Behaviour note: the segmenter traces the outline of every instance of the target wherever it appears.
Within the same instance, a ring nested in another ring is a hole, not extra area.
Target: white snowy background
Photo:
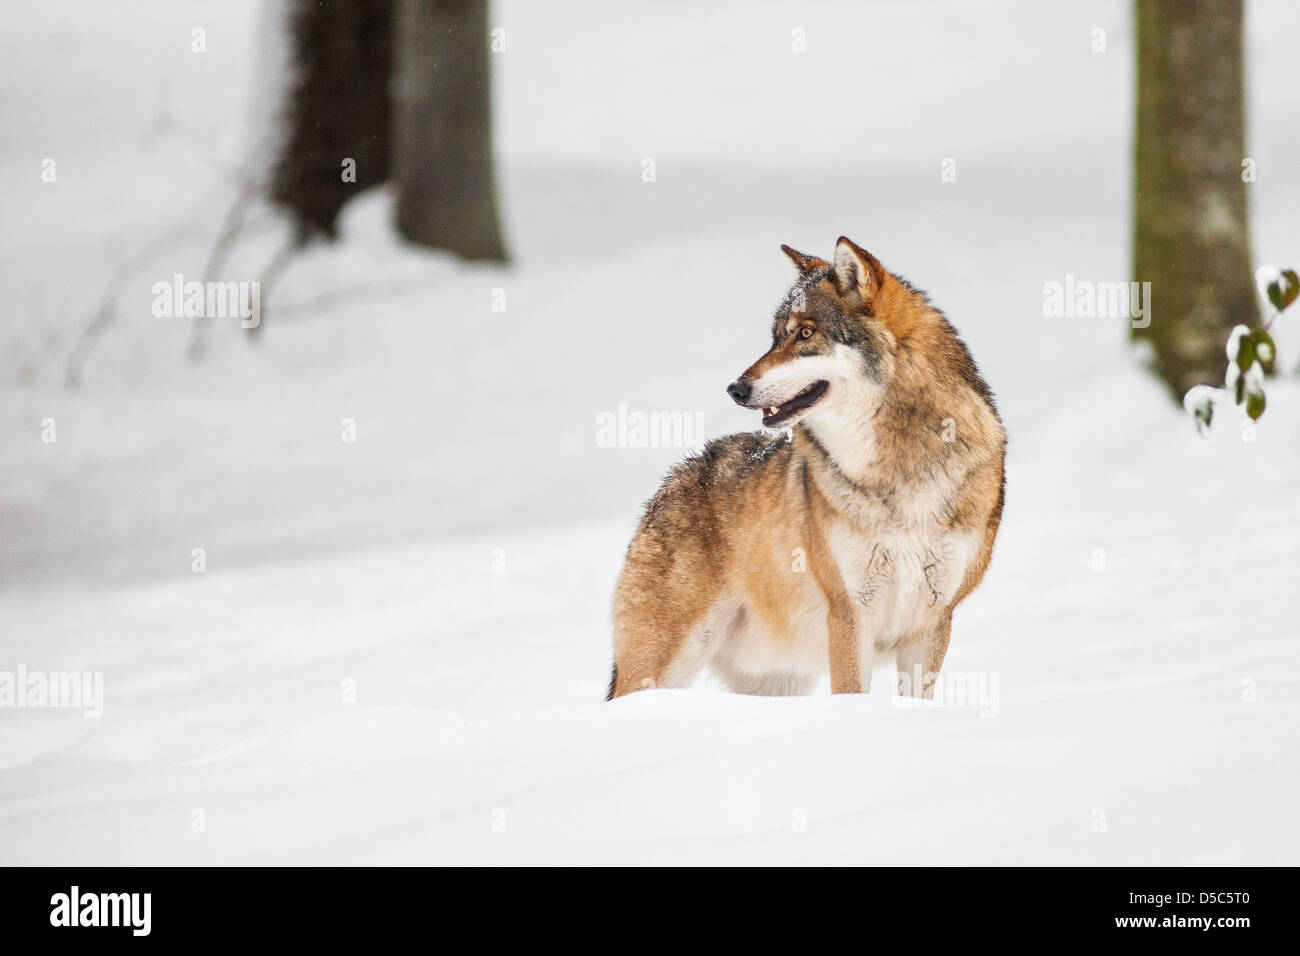
[[[103,672],[103,717],[62,710],[0,709],[0,863],[1166,863],[1300,863],[1294,796],[1300,780],[1300,388],[1279,380],[1253,441],[1230,409],[1205,441],[1141,367],[1122,320],[1044,318],[1045,282],[1127,280],[1134,40],[1128,3],[494,2],[508,48],[493,58],[502,211],[514,262],[503,270],[401,247],[389,229],[391,194],[371,192],[347,209],[343,241],[296,259],[268,304],[264,341],[249,349],[233,321],[214,320],[208,361],[185,362],[190,322],[152,317],[152,282],[200,272],[242,164],[270,161],[264,138],[281,69],[273,7],[253,0],[8,0],[0,45],[0,543],[0,667]],[[825,256],[843,232],[929,292],[961,331],[997,394],[1010,435],[1007,510],[988,578],[958,612],[947,670],[997,675],[997,708],[899,706],[884,674],[869,697],[742,698],[712,688],[642,693],[606,705],[610,591],[639,509],[681,449],[601,448],[596,416],[619,408],[700,413],[709,436],[757,427],[722,391],[765,347],[769,315],[789,280],[779,242]],[[1300,6],[1250,0],[1247,47],[1254,258],[1300,266],[1300,113],[1295,52]],[[122,262],[155,242],[159,254],[131,276],[75,390],[64,387],[62,363]],[[275,221],[259,217],[224,276],[252,280],[280,241]],[[1284,367],[1295,368],[1300,331],[1284,316],[1278,332]],[[207,53],[190,52],[193,28],[207,30]],[[206,549],[207,572],[191,572],[193,548]],[[957,182],[940,181],[943,159],[956,159]],[[57,182],[41,182],[44,158],[57,160]],[[807,53],[791,52],[793,29],[806,30]],[[642,159],[655,159],[657,182],[641,182]]]

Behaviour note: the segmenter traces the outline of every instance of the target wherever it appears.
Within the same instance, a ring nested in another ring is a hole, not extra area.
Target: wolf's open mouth
[[[829,384],[826,380],[819,380],[804,388],[792,398],[779,406],[768,407],[763,409],[762,425],[769,427],[776,427],[797,413],[810,407],[820,400],[827,391]]]

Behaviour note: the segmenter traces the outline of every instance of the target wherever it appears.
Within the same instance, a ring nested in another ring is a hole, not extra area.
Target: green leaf
[[[1266,402],[1263,392],[1252,392],[1247,396],[1246,403],[1246,414],[1253,420],[1258,420],[1265,410]]]
[[[1254,337],[1255,333],[1251,332],[1241,336],[1238,345],[1236,364],[1243,373],[1247,371],[1256,359],[1256,353]]]
[[[1273,374],[1277,351],[1275,343],[1267,330],[1260,328],[1251,332],[1252,346],[1252,351],[1256,360],[1260,363],[1266,374]]]
[[[1282,276],[1287,280],[1287,288],[1284,294],[1284,302],[1281,308],[1284,309],[1296,300],[1300,293],[1300,277],[1294,269],[1282,270]]]
[[[1278,312],[1283,311],[1300,296],[1300,278],[1295,270],[1282,270],[1280,279],[1270,283],[1267,289],[1268,298]]]

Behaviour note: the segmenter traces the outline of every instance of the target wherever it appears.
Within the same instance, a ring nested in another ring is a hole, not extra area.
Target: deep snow
[[[579,3],[571,21],[518,2],[497,5],[509,44],[497,67],[503,201],[515,265],[502,271],[402,249],[389,235],[387,195],[367,195],[349,210],[343,243],[300,258],[269,304],[265,342],[250,350],[232,324],[214,329],[208,362],[184,362],[190,324],[149,314],[151,282],[197,271],[232,189],[219,171],[242,160],[265,108],[254,2],[18,3],[0,43],[0,89],[27,91],[0,102],[0,277],[12,314],[0,338],[0,668],[102,671],[105,714],[0,709],[0,863],[465,862],[1298,863],[1300,835],[1289,814],[1298,778],[1300,671],[1292,596],[1300,566],[1300,387],[1270,382],[1268,411],[1253,436],[1225,409],[1207,441],[1142,371],[1120,320],[1043,317],[1045,282],[1127,279],[1127,175],[1132,46],[1126,6],[1013,4],[998,18],[943,4],[718,6],[688,27],[646,2],[615,14]],[[722,391],[764,348],[768,316],[788,281],[778,242],[825,255],[845,232],[930,292],[962,332],[997,393],[1010,435],[1007,511],[989,578],[958,612],[946,671],[996,680],[995,707],[900,706],[883,674],[870,698],[756,699],[701,689],[644,693],[606,705],[609,593],[638,510],[681,448],[600,448],[596,417],[619,408],[699,414],[709,435],[756,426]],[[1255,258],[1295,266],[1299,113],[1288,43],[1300,14],[1283,4],[1252,4],[1250,37]],[[177,227],[178,240],[133,280],[77,391],[63,389],[55,356],[75,337],[119,261]],[[827,123],[805,105],[881,90],[892,104],[871,124]],[[254,278],[277,240],[264,220],[231,264],[230,278]],[[849,38],[922,32],[931,48],[889,41],[864,60]],[[1277,328],[1283,367],[1295,367],[1300,336],[1290,315]],[[202,60],[188,51],[192,26],[210,32]],[[808,53],[788,53],[792,28],[808,30]],[[1108,29],[1108,53],[1087,52],[1095,26]],[[45,156],[58,159],[57,184],[39,181]],[[943,158],[957,158],[957,183],[939,181]],[[642,158],[657,158],[657,182],[640,181]],[[205,548],[207,571],[192,573],[193,548]]]

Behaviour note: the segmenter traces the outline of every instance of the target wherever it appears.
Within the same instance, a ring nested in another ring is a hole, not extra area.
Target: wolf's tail
[[[618,670],[617,661],[614,661],[609,684],[605,698],[606,701],[612,700],[617,682]]]

